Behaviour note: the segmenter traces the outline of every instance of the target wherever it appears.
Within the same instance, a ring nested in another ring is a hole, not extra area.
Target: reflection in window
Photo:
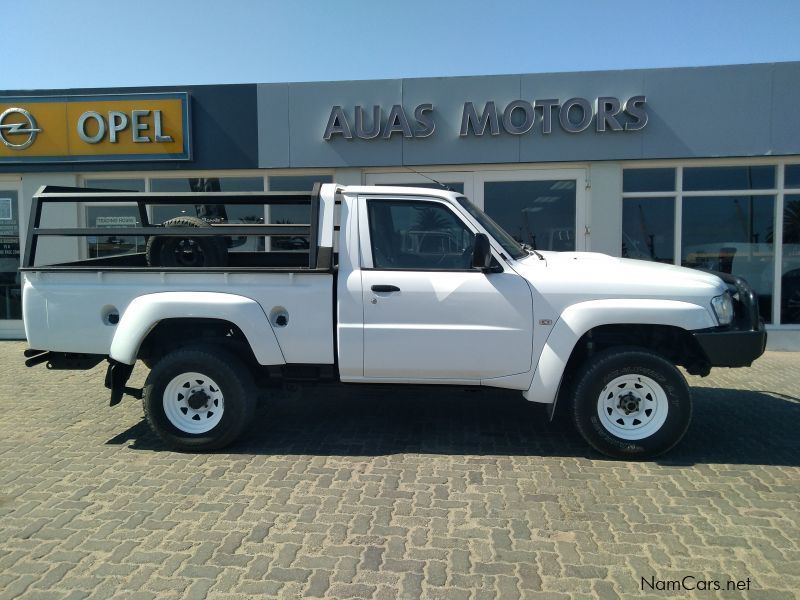
[[[786,195],[785,199],[783,219],[783,251],[782,270],[781,317],[782,323],[791,323],[796,324],[800,323],[800,195]]]
[[[787,165],[785,168],[785,177],[784,186],[787,188],[800,188],[800,164],[793,165]]]
[[[21,294],[19,269],[20,265],[19,223],[18,201],[17,192],[9,190],[0,190],[0,320],[21,319]]]
[[[331,183],[333,178],[329,175],[294,175],[290,176],[269,176],[269,190],[290,192],[294,191],[305,192],[312,192],[315,183]],[[310,209],[309,205],[297,206],[282,206],[277,205],[269,207],[269,223],[274,224],[287,224],[304,225],[310,223]],[[310,243],[308,236],[272,236],[270,248],[276,251],[307,251]]]
[[[623,192],[650,192],[675,191],[675,168],[634,168],[634,169],[623,169]]]
[[[775,196],[727,196],[723,197],[684,197],[682,217],[682,265],[690,267],[730,273],[743,277],[759,295],[760,312],[765,321],[771,321],[771,308],[774,273],[774,254],[773,231]]]
[[[519,242],[527,243],[538,249],[548,250],[575,251],[576,193],[574,180],[548,180],[544,181],[506,181],[484,182],[484,211]]]
[[[145,179],[86,179],[84,182],[84,187],[89,188],[93,188],[107,190],[141,192],[145,191]]]
[[[431,202],[369,200],[368,205],[370,235],[374,267],[378,269],[415,269],[466,270],[471,268],[474,235],[454,213],[443,205]]]
[[[119,228],[136,227],[141,225],[137,206],[129,204],[119,205],[90,205],[86,206],[86,222],[88,227],[109,228],[109,234],[100,236],[86,236],[88,258],[95,258],[145,251],[145,239],[140,236],[123,236],[115,235],[113,230]]]
[[[210,223],[264,224],[264,204],[245,205],[241,204],[200,204],[198,205],[160,205],[152,206],[151,220],[157,224],[177,216],[187,216],[198,217]],[[200,178],[168,178],[151,180],[151,192],[240,192],[263,191],[263,177],[216,177]],[[237,237],[226,238],[230,251],[264,251],[264,239],[260,237],[235,236]]]
[[[113,205],[86,205],[85,211],[86,227],[106,227],[110,229],[137,226],[141,225],[139,218],[137,206],[132,204],[117,204]],[[88,258],[96,258],[129,253],[144,252],[145,238],[138,236],[119,236],[110,231],[108,236],[86,236],[86,254]],[[84,180],[83,185],[87,188],[121,191],[145,192],[145,179],[106,179],[96,178]]]
[[[627,198],[623,200],[622,257],[647,260],[672,264],[674,260],[674,208],[675,200],[671,197],[661,197],[657,198]]]
[[[775,187],[775,179],[776,167],[772,165],[764,165],[762,166],[737,166],[715,167],[688,167],[683,169],[683,191],[736,190],[771,189]]]

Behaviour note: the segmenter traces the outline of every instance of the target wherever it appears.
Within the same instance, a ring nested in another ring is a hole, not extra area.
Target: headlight
[[[728,325],[732,322],[734,310],[733,309],[733,302],[730,294],[727,292],[711,299],[711,305],[714,312],[720,325]]]

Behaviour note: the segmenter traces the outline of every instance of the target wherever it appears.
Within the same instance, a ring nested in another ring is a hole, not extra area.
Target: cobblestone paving
[[[544,409],[508,392],[317,386],[264,401],[246,439],[226,453],[195,455],[167,452],[142,422],[139,402],[127,399],[117,408],[108,408],[102,366],[88,372],[56,372],[22,367],[22,342],[0,343],[0,598],[201,598],[205,597],[452,598],[668,597],[676,594],[642,587],[642,578],[655,582],[684,578],[749,581],[750,592],[702,593],[702,597],[794,598],[800,584],[800,354],[770,353],[751,369],[721,370],[706,379],[691,377],[696,403],[693,425],[682,445],[662,461],[630,464],[605,460],[590,451],[567,424],[546,424]],[[133,381],[139,385],[147,372],[138,366]]]

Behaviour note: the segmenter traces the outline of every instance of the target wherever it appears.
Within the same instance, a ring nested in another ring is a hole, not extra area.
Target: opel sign
[[[158,92],[160,93],[0,97],[0,163],[120,161],[191,160],[190,99],[187,92]]]
[[[30,112],[23,108],[16,107],[12,107],[7,109],[0,114],[0,139],[6,147],[16,150],[24,150],[33,144],[38,134],[42,129],[38,128],[35,118]],[[18,115],[22,117],[22,120],[13,117],[13,115]]]

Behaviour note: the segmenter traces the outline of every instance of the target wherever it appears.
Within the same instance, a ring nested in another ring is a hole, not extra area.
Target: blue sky
[[[7,0],[0,48],[3,63],[0,89],[337,80],[684,66],[800,60],[800,0],[679,0],[606,2],[582,0],[419,1],[294,0],[285,2],[245,0],[26,0],[20,3]]]

